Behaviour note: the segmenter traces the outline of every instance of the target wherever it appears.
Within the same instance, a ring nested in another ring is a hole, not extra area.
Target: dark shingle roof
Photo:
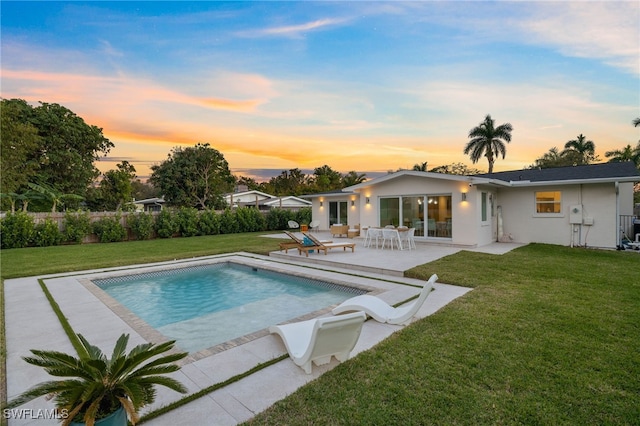
[[[640,182],[640,173],[633,162],[616,162],[587,165],[540,169],[529,169],[473,175],[474,177],[478,177],[501,180],[508,182],[513,181],[526,181],[537,182],[571,180],[584,180],[614,178],[627,178],[637,176]]]

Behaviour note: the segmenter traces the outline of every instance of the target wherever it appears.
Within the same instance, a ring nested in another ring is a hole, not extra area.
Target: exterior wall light
[[[354,207],[355,207],[355,201],[353,200],[351,200],[351,206]]]
[[[462,192],[461,195],[461,201],[463,202],[467,201],[467,194],[466,192]]]
[[[370,198],[368,197],[366,197],[366,204],[370,204]]]
[[[323,201],[320,201],[320,207],[323,207]]]

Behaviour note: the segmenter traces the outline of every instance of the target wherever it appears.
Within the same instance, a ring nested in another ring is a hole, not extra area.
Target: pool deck
[[[20,358],[30,354],[29,349],[56,350],[73,354],[73,349],[38,282],[42,279],[75,331],[110,355],[113,344],[122,333],[130,333],[129,347],[146,342],[149,337],[116,314],[89,289],[83,279],[132,269],[125,267],[5,280],[5,312],[7,351],[7,393],[9,400],[36,384],[51,379],[42,369],[26,363]],[[273,266],[284,272],[313,275],[320,278],[344,282],[373,289],[380,298],[392,304],[402,301],[418,293],[423,281],[401,277],[402,271],[464,249],[495,254],[506,253],[520,245],[499,243],[477,249],[419,243],[416,250],[392,251],[363,247],[363,240],[356,237],[355,253],[335,249],[326,254],[310,254],[308,258],[294,250],[271,253],[270,257],[244,253],[153,264],[145,267],[172,266],[223,258]],[[315,366],[309,375],[287,358],[258,371],[146,423],[150,425],[180,424],[185,425],[235,425],[249,419],[337,365],[335,358],[329,365]],[[200,353],[184,360],[181,370],[172,375],[193,393],[241,374],[287,353],[280,337],[264,331],[252,340],[233,345],[227,349]],[[471,289],[437,282],[436,289],[428,298],[413,320],[429,316]],[[372,347],[403,327],[378,323],[369,319],[364,324],[360,338],[351,357]],[[58,425],[57,420],[43,418],[42,410],[53,409],[52,402],[39,398],[20,407],[23,419],[9,418],[9,425]],[[147,412],[177,400],[184,395],[159,387],[156,403],[142,412]],[[329,309],[321,315],[331,315]]]

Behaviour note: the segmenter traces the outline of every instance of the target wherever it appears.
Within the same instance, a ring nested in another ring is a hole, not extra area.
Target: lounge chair
[[[369,295],[361,295],[347,300],[332,310],[332,314],[337,315],[345,312],[356,311],[363,311],[377,321],[382,323],[397,324],[401,324],[410,320],[417,312],[433,289],[433,286],[437,279],[437,275],[433,274],[428,281],[423,287],[419,296],[416,300],[406,305],[396,308],[389,305],[377,297]]]
[[[317,319],[270,327],[269,331],[280,335],[293,362],[300,367],[309,375],[312,370],[312,362],[317,366],[329,363],[333,355],[340,362],[347,360],[359,337],[366,317],[365,312],[357,312],[351,314]]]
[[[285,250],[285,253],[288,253],[288,249],[297,249],[300,247],[304,246],[304,242],[294,234],[289,231],[284,231],[285,234],[290,237],[292,241],[279,242],[280,250]],[[332,243],[332,240],[320,240],[320,242],[325,243]]]
[[[309,251],[317,250],[318,251],[324,251],[326,256],[328,250],[332,248],[342,248],[345,252],[347,248],[351,248],[352,252],[354,252],[356,243],[347,242],[341,243],[326,243],[319,240],[309,233],[306,232],[302,232],[304,236],[308,238],[313,244],[311,245],[303,245],[299,248],[298,246],[299,254],[305,253],[308,258]]]

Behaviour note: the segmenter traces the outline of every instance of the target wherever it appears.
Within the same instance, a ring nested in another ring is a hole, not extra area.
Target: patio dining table
[[[381,247],[383,250],[387,239],[390,243],[391,250],[396,242],[399,250],[405,250],[402,243],[403,239],[402,237],[407,235],[410,229],[405,227],[391,228],[370,227],[366,229],[365,242],[365,247],[370,247],[375,237],[376,249],[378,248],[378,239],[382,238],[382,243]],[[389,238],[385,238],[384,233],[393,234]],[[409,239],[403,238],[407,241]]]

